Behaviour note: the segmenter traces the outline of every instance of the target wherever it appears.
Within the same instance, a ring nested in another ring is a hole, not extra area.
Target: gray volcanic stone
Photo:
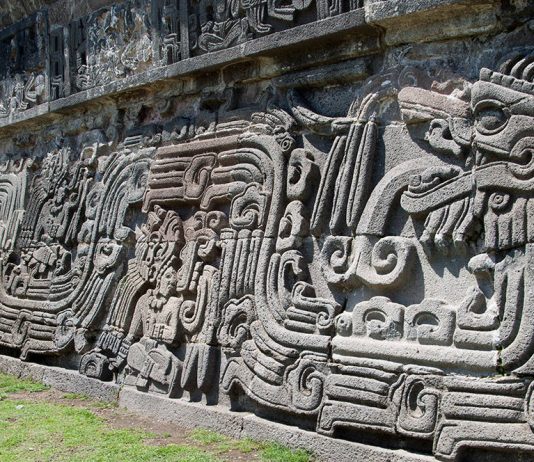
[[[0,337],[1,369],[71,391],[119,402],[132,409],[184,425],[205,426],[236,437],[249,436],[312,449],[323,460],[534,460],[534,158],[534,3],[526,1],[452,0],[138,0],[112,1],[6,1],[0,7]]]

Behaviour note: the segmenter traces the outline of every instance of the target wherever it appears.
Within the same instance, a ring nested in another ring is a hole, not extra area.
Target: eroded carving
[[[348,90],[333,86],[327,90],[355,95],[344,114],[320,109],[310,88],[269,88],[259,84],[248,93],[241,88],[205,88],[188,114],[177,114],[172,103],[159,103],[158,112],[141,103],[122,112],[113,140],[98,132],[98,142],[60,140],[41,158],[8,160],[0,165],[0,345],[26,359],[34,354],[57,354],[79,360],[80,373],[176,398],[219,402],[222,393],[238,406],[272,417],[280,413],[302,426],[327,435],[366,439],[370,435],[391,435],[400,441],[399,446],[430,452],[442,460],[458,460],[464,450],[485,447],[534,453],[532,381],[534,362],[533,238],[534,58],[525,53],[507,60],[499,70],[482,69],[478,81],[419,82],[413,69],[392,70]],[[62,30],[52,31],[54,77],[50,82],[51,97],[57,98],[194,56],[219,51],[286,28],[362,8],[359,1],[152,1],[150,19],[144,2],[131,0],[70,24],[68,51]],[[40,102],[44,83],[37,74],[17,79],[9,111],[20,111]]]

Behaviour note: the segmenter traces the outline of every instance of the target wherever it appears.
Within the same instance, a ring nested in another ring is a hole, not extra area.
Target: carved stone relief
[[[4,30],[0,38],[2,45],[0,59],[5,63],[4,70],[0,70],[0,117],[6,117],[43,103],[107,84],[195,56],[232,47],[262,36],[362,8],[362,0],[321,0],[291,1],[267,0],[128,0],[98,10],[90,14],[76,18],[65,25],[49,25],[49,19],[45,12],[40,12]]]
[[[76,361],[81,374],[169,397],[226,404],[331,436],[366,442],[393,440],[390,445],[452,461],[478,449],[533,455],[534,299],[534,56],[531,49],[513,50],[490,69],[482,65],[474,79],[454,72],[432,75],[422,66],[391,66],[360,82],[317,89],[305,85],[285,86],[253,82],[222,88],[214,84],[191,97],[190,111],[142,100],[122,110],[117,126],[96,128],[87,136],[46,142],[46,155],[5,156],[0,172],[0,346],[24,359],[56,355]],[[363,7],[359,1],[154,1],[149,4],[134,0],[98,11],[50,35],[53,39],[51,94],[56,97],[112,82],[133,73],[223,49],[296,25],[342,14]],[[345,102],[332,110],[322,90]],[[28,98],[22,90],[14,110]]]
[[[46,81],[46,51],[45,38],[47,34],[47,19],[46,14],[41,12],[35,14],[0,32],[0,60],[3,64],[0,68],[0,118],[26,110],[45,101],[48,97]]]

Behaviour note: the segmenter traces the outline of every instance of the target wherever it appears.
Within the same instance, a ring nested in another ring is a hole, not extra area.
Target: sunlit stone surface
[[[395,460],[431,461],[534,460],[534,9],[530,1],[383,0],[129,0],[125,2],[62,0],[6,0],[0,9],[0,353],[27,361],[79,370],[75,384],[89,377],[124,386],[149,413],[161,400],[205,403],[190,419],[200,425],[216,407],[222,429],[245,410],[289,433],[298,427],[341,442],[335,460],[379,460],[377,451]],[[358,455],[345,440],[358,443]]]

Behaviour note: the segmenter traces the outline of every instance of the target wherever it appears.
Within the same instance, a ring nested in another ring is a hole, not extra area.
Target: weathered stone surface
[[[77,12],[74,2],[0,7],[7,28],[0,30],[0,264],[0,344],[5,355],[18,356],[29,363],[3,358],[4,369],[58,386],[69,375],[68,389],[115,400],[132,408],[153,411],[170,421],[208,426],[235,436],[264,437],[311,448],[327,460],[483,460],[503,458],[534,461],[533,405],[534,353],[534,168],[534,6],[527,1],[391,0],[244,1],[129,0],[122,3],[88,3]],[[301,428],[291,435],[286,424]],[[31,365],[37,360],[54,366]]]

